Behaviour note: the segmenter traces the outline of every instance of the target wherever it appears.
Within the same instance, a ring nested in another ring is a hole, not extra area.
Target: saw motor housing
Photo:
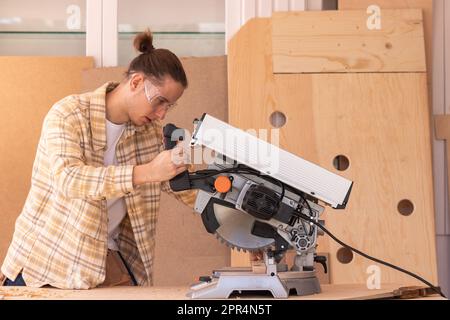
[[[225,175],[232,183],[231,189],[226,193],[219,193],[214,187],[214,179],[209,180],[210,191],[199,190],[195,206],[196,212],[200,213],[206,229],[209,233],[214,234],[225,244],[234,249],[252,252],[266,250],[270,250],[276,253],[278,263],[287,250],[293,249],[301,259],[296,259],[296,265],[292,266],[293,270],[300,271],[313,271],[316,252],[317,236],[323,234],[317,227],[300,219],[295,213],[301,212],[318,222],[324,208],[312,199],[308,199],[298,191],[289,188],[284,191],[283,199],[281,199],[282,190],[279,185],[269,178],[246,173],[229,173]],[[215,164],[209,165],[208,170],[241,169],[244,168],[237,164]],[[222,161],[224,157],[220,155],[216,158]],[[230,208],[226,212],[222,207]],[[304,201],[308,201],[309,207]]]

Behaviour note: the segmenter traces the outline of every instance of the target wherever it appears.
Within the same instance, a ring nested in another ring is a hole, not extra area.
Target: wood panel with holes
[[[432,282],[437,282],[430,136],[426,74],[424,70],[425,56],[421,54],[401,64],[405,69],[399,68],[394,72],[381,72],[375,67],[364,72],[331,73],[318,70],[304,74],[293,68],[290,74],[278,74],[274,72],[275,41],[272,33],[273,19],[258,18],[248,22],[230,42],[228,59],[229,119],[232,125],[245,129],[271,129],[273,125],[284,124],[280,129],[280,146],[285,149],[355,182],[353,192],[346,210],[340,211],[327,208],[323,217],[329,230],[349,244],[369,254],[415,272]],[[328,252],[330,256],[330,280],[332,284],[351,283],[366,283],[370,272],[380,271],[381,283],[418,284],[416,280],[358,256],[354,256],[327,237],[320,237],[318,252]],[[329,20],[330,13],[320,14],[305,12],[285,15],[287,24],[291,25],[294,18],[299,30],[311,29],[310,23],[321,26],[321,19]],[[334,37],[333,30],[339,30],[347,23],[345,11],[333,17],[335,29],[323,29],[317,38],[327,42]],[[232,266],[249,265],[249,255],[232,252]],[[399,11],[392,13],[401,21],[393,21],[394,25],[406,25],[402,17],[419,13]],[[400,56],[385,56],[386,63],[390,65],[392,59],[399,62]],[[332,55],[335,51],[327,44],[322,45]],[[279,15],[276,23],[284,24]],[[361,10],[360,16],[365,18],[366,12]]]

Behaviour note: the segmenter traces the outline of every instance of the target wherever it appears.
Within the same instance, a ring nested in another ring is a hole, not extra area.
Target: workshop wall
[[[0,120],[0,166],[1,170],[0,189],[2,196],[0,200],[0,259],[2,263],[12,237],[15,220],[21,211],[30,187],[32,166],[35,156],[37,144],[40,136],[43,120],[48,111],[53,104],[66,96],[81,91],[81,72],[94,66],[93,58],[88,57],[12,57],[0,56],[0,112],[2,116]]]

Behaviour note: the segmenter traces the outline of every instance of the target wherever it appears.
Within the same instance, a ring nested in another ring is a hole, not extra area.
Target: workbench
[[[50,288],[10,287],[0,287],[0,300],[44,300],[48,299],[55,300],[190,300],[186,297],[189,287],[127,287],[99,288],[88,290],[63,290]],[[378,290],[371,290],[367,289],[366,285],[322,285],[322,293],[317,295],[301,297],[295,296],[291,296],[288,300],[360,300],[383,299],[389,299],[393,297],[393,291],[403,286],[397,285],[383,285],[382,289]],[[270,296],[263,295],[259,296],[241,296],[233,299],[243,300],[248,299],[253,299],[264,300],[268,299],[273,300]],[[420,299],[444,300],[438,295]]]

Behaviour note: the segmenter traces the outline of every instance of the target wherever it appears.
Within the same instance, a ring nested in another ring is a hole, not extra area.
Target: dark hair
[[[126,73],[127,77],[137,72],[141,72],[148,76],[160,81],[164,76],[169,75],[174,80],[180,83],[185,89],[188,85],[187,78],[183,67],[178,57],[168,49],[155,49],[153,45],[153,36],[150,30],[148,29],[143,32],[136,35],[133,44],[137,51],[142,53],[132,60]]]

